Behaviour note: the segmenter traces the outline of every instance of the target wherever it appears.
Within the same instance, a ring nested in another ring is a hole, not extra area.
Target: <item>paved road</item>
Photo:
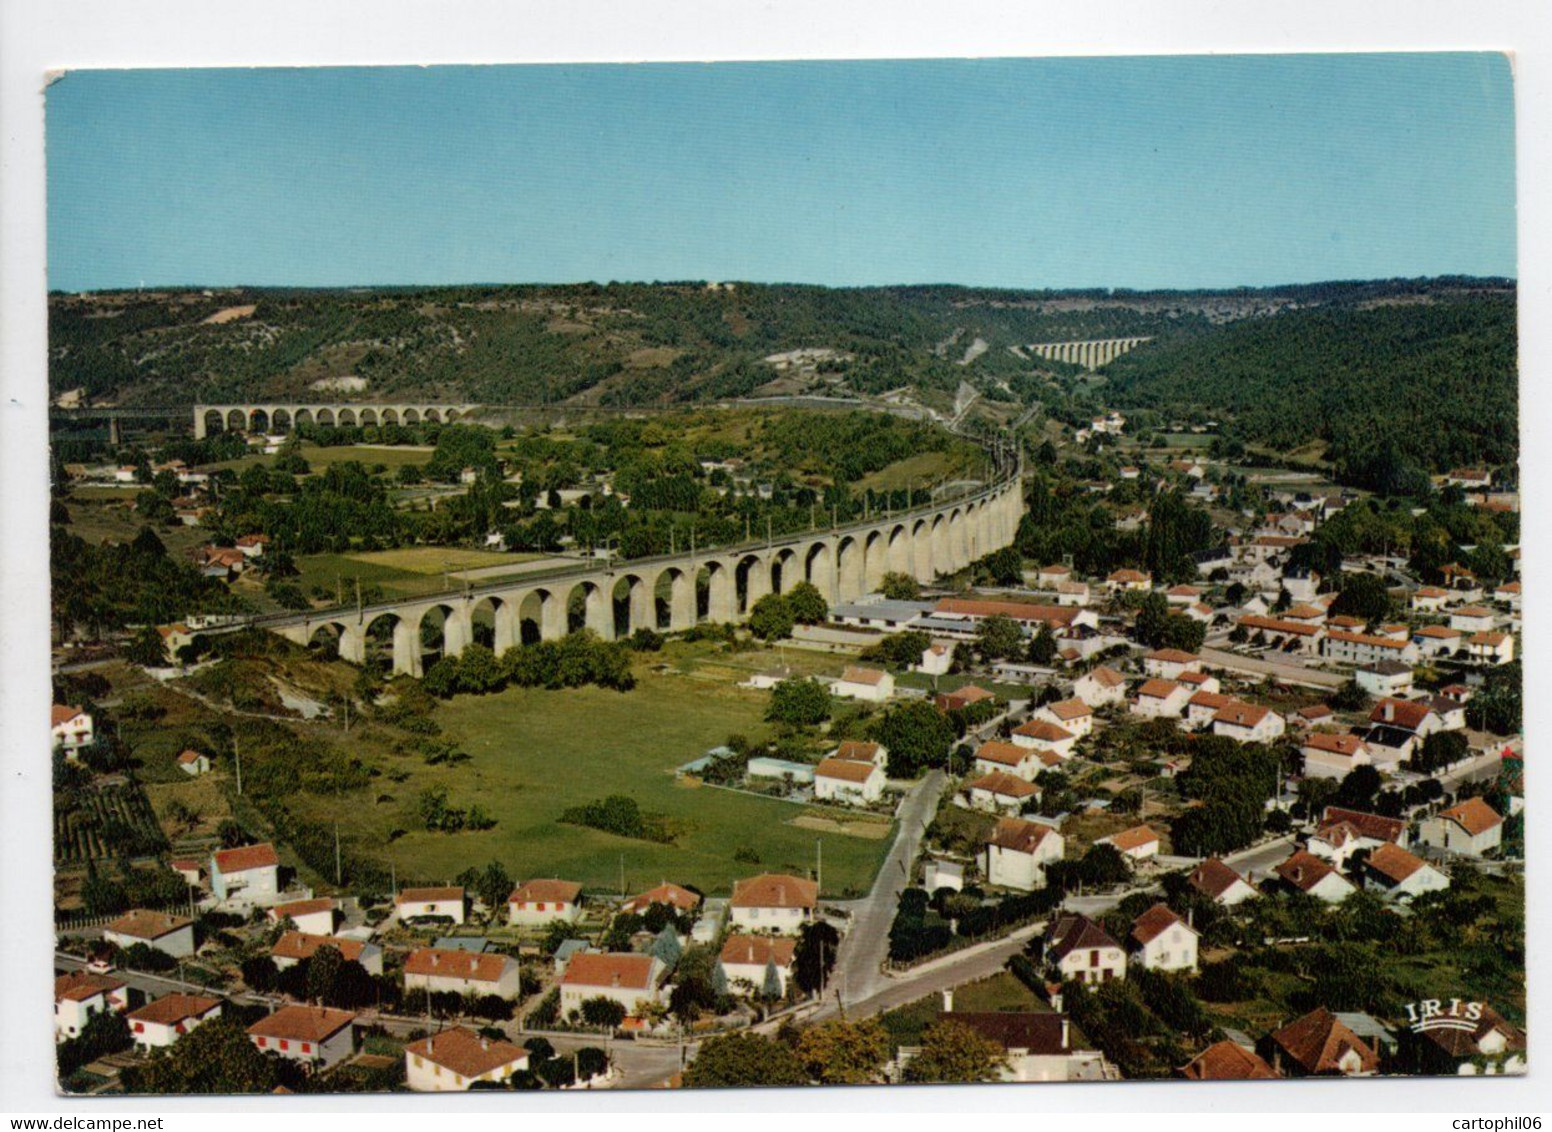
[[[899,808],[899,828],[893,845],[881,865],[872,888],[867,896],[846,906],[851,913],[851,924],[841,943],[830,984],[848,1003],[866,998],[880,990],[886,981],[882,971],[888,948],[888,935],[900,894],[909,884],[911,868],[926,829],[936,812],[945,781],[944,771],[934,768],[908,794]]]
[[[1256,846],[1227,855],[1223,860],[1243,875],[1254,872],[1258,881],[1276,865],[1287,859],[1293,850],[1295,835],[1289,834],[1260,846]]]
[[[1346,682],[1346,677],[1339,673],[1308,668],[1294,661],[1251,658],[1224,651],[1204,647],[1199,654],[1208,665],[1261,676],[1269,674],[1286,683],[1310,686],[1322,689],[1337,689]]]

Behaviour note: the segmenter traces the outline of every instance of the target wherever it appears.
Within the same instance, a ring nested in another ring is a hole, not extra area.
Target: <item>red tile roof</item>
[[[1313,636],[1325,632],[1322,626],[1252,614],[1240,618],[1239,624],[1249,629],[1264,630],[1286,635],[1303,636]]]
[[[69,705],[53,704],[51,711],[51,726],[58,726],[63,723],[68,722],[83,714],[82,708]]]
[[[1146,654],[1143,659],[1162,663],[1183,664],[1195,663],[1200,661],[1200,656],[1180,650],[1169,648],[1164,648]]]
[[[497,983],[514,961],[508,956],[493,952],[473,952],[460,949],[420,948],[410,953],[405,962],[404,971],[406,975],[447,977],[487,983]]]
[[[1012,817],[1000,818],[988,837],[987,844],[1012,851],[1028,854],[1033,853],[1046,839],[1057,835],[1055,830],[1043,824]]]
[[[939,601],[934,610],[935,613],[974,617],[1005,616],[1017,621],[1043,621],[1054,627],[1069,625],[1082,611],[1075,607],[1045,605],[1023,602],[946,598]]]
[[[147,1003],[126,1016],[129,1021],[150,1022],[165,1025],[174,1025],[192,1018],[201,1018],[221,1005],[221,999],[208,996],[173,993]]]
[[[1374,1072],[1378,1067],[1378,1058],[1374,1051],[1325,1007],[1321,1007],[1271,1034],[1269,1039],[1308,1073],[1314,1075],[1338,1072],[1340,1059],[1349,1051],[1356,1051],[1361,1059],[1361,1072]]]
[[[1011,743],[995,740],[989,740],[981,745],[976,751],[975,758],[1005,766],[1019,766],[1031,756],[1031,750]]]
[[[1374,849],[1365,862],[1366,866],[1396,884],[1402,883],[1425,865],[1424,861],[1408,851],[1393,843],[1387,842]]]
[[[1031,797],[1039,794],[1039,789],[1034,785],[1017,776],[998,771],[968,781],[963,785],[966,791],[983,790],[999,795],[1019,799]]]
[[[632,898],[621,907],[623,911],[639,913],[655,904],[662,904],[683,911],[698,907],[703,899],[700,895],[679,885],[666,882]]]
[[[1056,963],[1075,950],[1109,948],[1120,950],[1120,945],[1098,924],[1084,915],[1074,913],[1059,915],[1047,935],[1048,955]]]
[[[1253,728],[1260,724],[1270,713],[1270,708],[1238,702],[1233,702],[1220,709],[1214,718],[1215,724],[1220,722],[1242,728]]]
[[[1131,926],[1130,937],[1139,945],[1146,945],[1165,931],[1178,924],[1184,925],[1184,921],[1163,902],[1159,902],[1137,917]]]
[[[821,760],[815,770],[816,779],[820,777],[856,783],[866,782],[878,769],[875,763],[855,761],[834,757]]]
[[[1167,699],[1183,687],[1174,681],[1159,679],[1149,679],[1138,688],[1137,695],[1142,698]]]
[[[502,1067],[517,1063],[526,1068],[529,1054],[526,1050],[510,1042],[489,1039],[464,1027],[454,1027],[411,1043],[405,1047],[407,1052],[430,1061],[464,1078],[476,1078]]]
[[[561,980],[562,985],[590,987],[616,987],[643,990],[653,989],[653,957],[645,954],[579,952],[572,957]]]
[[[302,960],[310,959],[323,945],[337,949],[345,960],[359,962],[366,946],[364,942],[354,939],[287,930],[274,945],[270,954],[275,958]]]
[[[1110,688],[1124,685],[1125,677],[1120,673],[1106,666],[1099,666],[1092,670],[1088,675],[1103,687]]]
[[[729,936],[720,952],[720,961],[725,964],[752,965],[763,966],[772,961],[779,968],[791,967],[797,942],[789,938],[735,934]]]
[[[1304,892],[1309,892],[1323,880],[1337,871],[1328,863],[1305,850],[1299,850],[1273,868],[1280,878]]]
[[[1361,835],[1374,840],[1398,842],[1405,832],[1407,824],[1404,820],[1328,805],[1323,813],[1320,824],[1320,829],[1339,824],[1349,824]]]
[[[817,905],[818,885],[814,881],[786,874],[763,874],[736,883],[731,898],[732,907],[771,907],[811,909]]]
[[[1440,812],[1439,817],[1455,822],[1469,835],[1476,836],[1502,824],[1503,818],[1487,803],[1481,797],[1473,797]]]
[[[840,679],[842,682],[875,686],[880,685],[888,673],[874,669],[850,665],[846,666]]]
[[[154,940],[192,925],[192,919],[144,909],[135,909],[104,925],[104,931],[144,940]]]
[[[1201,862],[1189,875],[1189,882],[1200,891],[1213,898],[1219,898],[1237,882],[1249,884],[1245,878],[1219,858],[1210,858]]]
[[[880,749],[879,744],[870,741],[846,740],[839,744],[834,757],[854,761],[865,761],[870,762],[875,760]]]
[[[581,885],[573,882],[553,879],[535,879],[517,887],[508,897],[508,903],[552,902],[575,903],[581,892]]]
[[[59,976],[55,979],[54,990],[56,1001],[84,1001],[100,994],[107,994],[124,988],[126,984],[119,980],[88,972],[78,971]]]
[[[337,906],[333,898],[322,897],[310,899],[293,901],[275,905],[268,909],[269,918],[277,921],[284,918],[309,915],[327,911],[332,912]]]
[[[1352,734],[1334,734],[1315,732],[1307,736],[1303,742],[1302,747],[1349,757],[1353,757],[1365,748],[1362,739]]]
[[[1073,734],[1060,726],[1044,719],[1035,719],[1024,723],[1014,729],[1013,734],[1028,737],[1042,742],[1055,743],[1070,741],[1076,738]]]
[[[1122,852],[1126,852],[1159,842],[1159,834],[1145,824],[1124,830],[1101,840]]]
[[[1275,1079],[1279,1076],[1266,1061],[1252,1051],[1248,1051],[1231,1041],[1223,1040],[1211,1045],[1179,1071],[1181,1077],[1194,1080],[1240,1080]]]
[[[356,1015],[351,1011],[315,1006],[288,1005],[260,1020],[248,1028],[247,1033],[251,1036],[311,1042],[323,1042],[355,1021]]]
[[[1370,713],[1370,723],[1385,724],[1410,731],[1417,731],[1431,711],[1429,704],[1387,697],[1379,701]]]
[[[435,903],[442,902],[463,901],[466,890],[460,886],[434,886],[432,887],[413,887],[400,890],[394,900],[398,904]]]
[[[278,856],[272,844],[262,843],[230,849],[220,850],[214,853],[214,863],[218,871],[225,875],[260,868],[279,865]]]
[[[1090,717],[1093,713],[1091,708],[1079,698],[1072,698],[1054,702],[1045,705],[1041,710],[1050,712],[1065,722]]]

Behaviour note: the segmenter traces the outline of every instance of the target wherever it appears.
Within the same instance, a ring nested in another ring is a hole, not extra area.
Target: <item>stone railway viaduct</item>
[[[1091,370],[1098,369],[1145,342],[1151,341],[1150,336],[1099,340],[1039,343],[1029,345],[1027,349],[1046,359],[1080,365]]]
[[[253,402],[238,404],[196,404],[193,408],[194,435],[197,440],[222,431],[261,433],[285,433],[302,426],[339,427],[418,424],[423,421],[450,423],[468,417],[479,409],[479,405],[442,402],[369,403],[299,403]]]
[[[256,618],[252,623],[305,646],[331,639],[344,659],[362,664],[378,649],[395,672],[421,676],[428,658],[456,656],[477,639],[499,653],[522,642],[559,639],[584,626],[607,640],[644,628],[681,632],[700,622],[739,622],[764,594],[787,592],[800,581],[810,581],[832,605],[875,591],[886,572],[899,571],[927,583],[1013,542],[1023,510],[1021,470],[1011,456],[999,454],[1000,473],[990,485],[970,495],[907,512],[823,531],[786,536],[763,542],[621,562],[587,563],[471,587],[465,590],[351,607]]]

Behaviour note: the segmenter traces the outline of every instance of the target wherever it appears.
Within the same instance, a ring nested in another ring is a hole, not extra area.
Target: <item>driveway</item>
[[[849,1004],[879,992],[887,982],[882,970],[888,951],[888,936],[900,894],[909,885],[911,868],[927,827],[934,818],[945,782],[944,770],[932,769],[906,796],[898,809],[899,827],[894,843],[882,862],[869,895],[846,906],[851,914],[850,927],[842,941],[827,992]]]

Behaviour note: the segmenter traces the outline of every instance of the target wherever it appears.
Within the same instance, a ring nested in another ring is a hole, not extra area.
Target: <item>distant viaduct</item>
[[[193,407],[194,436],[203,440],[213,432],[236,431],[255,433],[284,433],[305,425],[340,427],[415,424],[425,421],[447,423],[466,418],[478,410],[480,405],[422,401],[401,403],[256,403],[215,405],[197,404]]]
[[[481,641],[498,653],[525,641],[559,639],[585,626],[605,639],[615,639],[641,628],[681,632],[701,622],[741,621],[762,595],[787,592],[800,581],[810,581],[832,605],[876,591],[886,572],[902,572],[927,583],[1013,542],[1023,510],[1020,468],[1011,453],[997,452],[998,474],[990,485],[972,494],[912,511],[840,527],[761,542],[619,562],[585,563],[523,575],[465,590],[343,608],[261,617],[252,622],[304,646],[330,640],[344,659],[362,664],[378,649],[395,672],[421,676],[428,659],[458,655],[472,642]]]
[[[1046,359],[1074,364],[1093,370],[1105,365],[1143,343],[1151,341],[1151,337],[1132,337],[1099,340],[1038,343],[1026,347],[1037,355]]]

